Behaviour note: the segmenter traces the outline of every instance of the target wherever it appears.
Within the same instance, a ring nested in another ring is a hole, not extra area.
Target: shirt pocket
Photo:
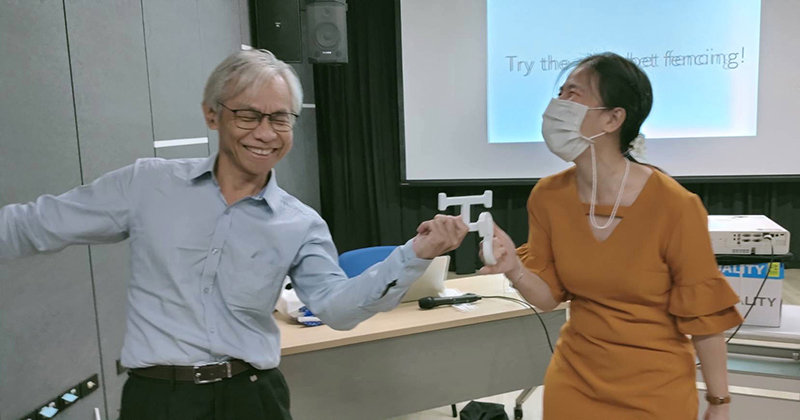
[[[265,314],[270,314],[274,308],[278,296],[284,280],[288,272],[288,265],[277,265],[270,262],[268,258],[255,256],[244,266],[234,272],[223,290],[226,303],[233,309],[239,309],[259,312]]]

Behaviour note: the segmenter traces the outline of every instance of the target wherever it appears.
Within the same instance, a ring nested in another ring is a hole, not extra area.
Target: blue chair
[[[356,277],[365,271],[371,266],[384,260],[398,247],[396,246],[376,246],[348,251],[340,255],[339,260],[339,265],[350,278]]]

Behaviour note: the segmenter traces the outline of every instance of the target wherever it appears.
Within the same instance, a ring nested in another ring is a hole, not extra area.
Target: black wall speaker
[[[302,35],[300,17],[300,0],[251,0],[251,22],[254,28],[254,48],[270,50],[277,58],[285,62],[294,62],[298,63],[303,61],[302,46]]]
[[[308,58],[311,63],[348,63],[347,35],[346,16],[347,6],[344,1],[315,1],[307,4],[306,10],[307,18]]]

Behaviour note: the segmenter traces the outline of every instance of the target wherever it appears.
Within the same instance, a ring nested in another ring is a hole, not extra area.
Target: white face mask
[[[571,101],[553,98],[548,106],[543,116],[542,133],[546,143],[551,152],[567,162],[573,161],[592,144],[594,139],[605,134],[604,132],[588,137],[581,134],[580,128],[587,112],[593,109],[607,109],[603,107],[590,107]]]
[[[575,102],[553,98],[548,106],[543,116],[542,133],[547,145],[551,152],[568,162],[573,161],[589,147],[591,147],[592,165],[592,191],[589,216],[591,225],[598,229],[606,229],[613,223],[623,195],[630,168],[630,161],[625,159],[626,167],[616,202],[607,222],[602,226],[596,221],[595,212],[597,189],[597,167],[594,146],[594,139],[607,133],[603,132],[590,137],[581,134],[580,128],[587,112],[592,109],[607,109],[603,107],[595,107],[591,108]]]

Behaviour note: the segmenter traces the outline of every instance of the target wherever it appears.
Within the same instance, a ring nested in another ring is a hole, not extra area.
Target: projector
[[[784,255],[789,253],[790,233],[786,230],[765,216],[759,215],[715,216],[708,217],[712,247],[715,254],[738,255]],[[767,239],[771,236],[772,240]]]

